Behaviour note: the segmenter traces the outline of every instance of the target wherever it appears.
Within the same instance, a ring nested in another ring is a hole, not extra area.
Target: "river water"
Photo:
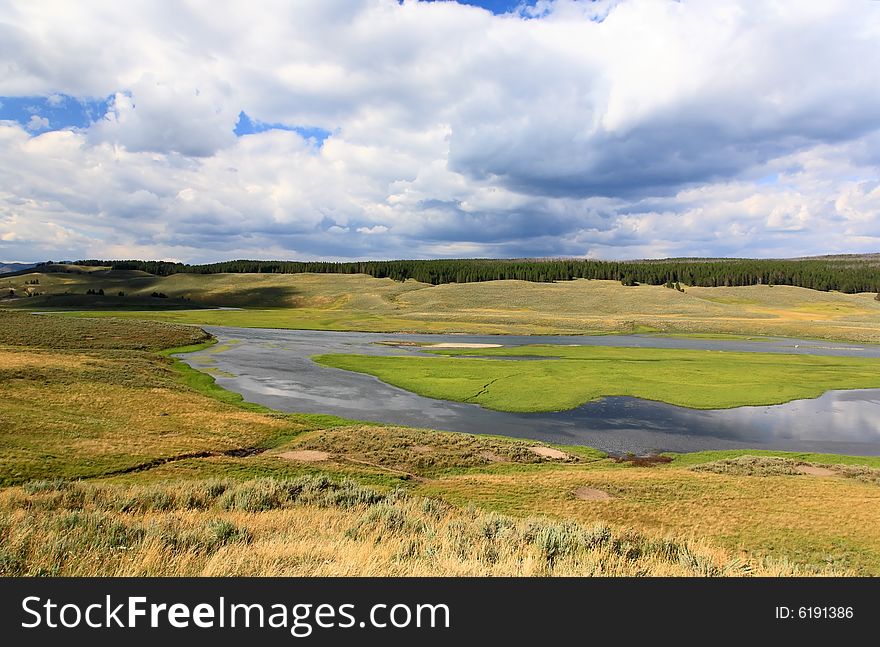
[[[644,335],[584,336],[518,336],[426,335],[254,329],[205,326],[221,343],[207,350],[179,356],[190,365],[214,375],[219,385],[242,395],[246,400],[286,412],[325,413],[353,419],[480,434],[492,434],[564,444],[588,445],[615,454],[747,448],[880,455],[880,389],[829,391],[820,397],[777,405],[715,410],[696,410],[630,397],[610,397],[564,412],[526,414],[492,411],[476,405],[429,399],[384,383],[371,376],[317,365],[308,357],[326,353],[349,353],[379,355],[423,354],[417,347],[393,347],[375,342],[485,343],[512,346],[530,344],[571,344],[850,356],[880,358],[880,346],[777,338],[767,341],[745,341],[679,338]]]

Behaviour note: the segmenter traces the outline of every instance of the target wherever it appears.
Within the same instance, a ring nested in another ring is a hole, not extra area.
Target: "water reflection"
[[[612,452],[689,451],[732,448],[759,448],[880,455],[880,389],[827,392],[822,397],[779,405],[702,411],[628,397],[611,397],[564,412],[524,414],[491,411],[475,405],[433,400],[388,385],[371,376],[316,365],[308,357],[323,353],[356,353],[382,355],[419,354],[423,350],[412,346],[398,347],[376,344],[380,341],[491,343],[518,345],[540,343],[822,354],[880,358],[879,346],[780,339],[758,342],[637,336],[572,337],[568,336],[500,337],[449,335],[396,335],[277,330],[263,330],[209,327],[221,342],[238,341],[221,352],[210,349],[182,357],[194,367],[212,366],[219,385],[242,394],[248,400],[286,411],[335,414],[347,418],[465,432],[496,434],[561,443],[588,445]]]

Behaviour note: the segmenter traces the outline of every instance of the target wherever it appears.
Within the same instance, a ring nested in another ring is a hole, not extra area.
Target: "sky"
[[[200,263],[235,258],[312,260],[477,257],[579,257],[618,259],[688,256],[787,257],[815,254],[880,252],[880,2],[809,0],[596,0],[418,2],[413,0],[109,1],[0,0],[0,262],[138,257]]]

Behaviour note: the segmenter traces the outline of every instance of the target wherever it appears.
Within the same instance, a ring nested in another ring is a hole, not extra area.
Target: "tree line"
[[[825,291],[834,290],[847,293],[880,292],[880,266],[873,263],[830,258],[797,260],[720,259],[675,259],[636,261],[608,261],[573,259],[545,260],[521,259],[457,259],[342,262],[317,262],[240,260],[195,265],[162,261],[118,260],[81,260],[75,264],[90,266],[107,266],[119,270],[138,270],[159,276],[181,273],[205,274],[228,273],[309,273],[362,274],[401,281],[412,279],[429,284],[460,283],[510,279],[538,282],[562,281],[582,278],[620,281],[627,285],[643,284],[658,285],[674,284],[706,287],[764,285],[789,285]]]

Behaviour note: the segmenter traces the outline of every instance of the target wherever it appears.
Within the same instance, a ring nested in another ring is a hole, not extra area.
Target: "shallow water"
[[[488,410],[475,405],[430,399],[386,384],[371,376],[317,365],[308,357],[326,353],[350,353],[380,355],[423,354],[419,347],[382,346],[378,341],[410,341],[468,343],[502,343],[506,346],[533,344],[562,344],[670,348],[827,355],[880,358],[880,346],[788,339],[765,341],[739,341],[661,337],[646,335],[608,336],[522,336],[418,335],[206,327],[221,343],[213,348],[180,356],[186,363],[215,375],[219,385],[243,395],[246,400],[284,411],[333,414],[347,418],[445,430],[533,439],[554,443],[586,445],[614,453],[672,451],[748,448],[880,455],[880,389],[831,391],[818,398],[777,405],[716,410],[695,410],[629,397],[610,397],[564,412],[522,414]]]

